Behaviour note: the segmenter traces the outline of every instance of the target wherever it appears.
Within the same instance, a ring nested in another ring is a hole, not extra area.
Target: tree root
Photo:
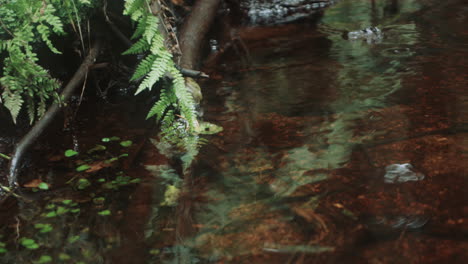
[[[86,77],[89,69],[94,63],[100,51],[100,40],[96,40],[89,53],[71,79],[65,87],[60,95],[62,103],[55,102],[52,104],[44,115],[20,141],[17,145],[11,158],[9,166],[9,172],[8,179],[10,188],[15,189],[18,185],[18,179],[19,169],[23,156],[29,148],[38,138],[55,117],[62,107],[64,102],[68,101],[75,90],[83,81]]]

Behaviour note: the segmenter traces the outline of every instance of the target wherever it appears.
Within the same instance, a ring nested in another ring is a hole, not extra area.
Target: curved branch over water
[[[24,154],[29,148],[38,138],[55,117],[61,108],[61,104],[54,102],[45,114],[21,140],[16,147],[9,166],[9,173],[8,177],[9,185],[12,188],[18,185],[17,181],[18,179],[19,168]],[[89,53],[71,79],[65,87],[60,95],[61,100],[66,103],[78,86],[82,83],[88,73],[89,67],[93,65],[100,50],[100,41],[96,40]]]

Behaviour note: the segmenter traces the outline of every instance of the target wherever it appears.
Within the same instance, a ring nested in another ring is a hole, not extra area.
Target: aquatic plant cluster
[[[133,143],[129,140],[123,140],[115,136],[102,138],[100,143],[80,153],[70,149],[65,151],[61,157],[68,163],[66,173],[62,177],[67,177],[66,187],[48,189],[49,184],[38,180],[28,183],[18,198],[21,210],[17,218],[17,227],[16,232],[11,232],[11,227],[5,226],[0,227],[0,255],[1,263],[102,263],[103,256],[96,253],[100,242],[108,245],[101,250],[109,250],[113,247],[118,247],[116,233],[95,233],[102,227],[109,228],[108,218],[118,213],[118,205],[114,199],[117,193],[121,194],[128,199],[127,189],[142,181],[138,178],[134,178],[125,174],[121,169],[119,164],[121,160],[127,158],[129,149]],[[94,222],[93,226],[89,226],[89,221]],[[31,224],[22,225],[26,221]]]

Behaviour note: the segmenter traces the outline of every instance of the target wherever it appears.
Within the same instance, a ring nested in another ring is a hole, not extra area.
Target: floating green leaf
[[[68,199],[64,200],[61,202],[65,205],[68,205],[72,203],[72,200]]]
[[[100,151],[103,151],[107,149],[106,146],[98,144],[99,145],[97,145],[86,152],[89,154]]]
[[[70,211],[68,210],[70,209],[64,208],[66,207],[59,206],[56,211],[57,215],[62,215]]]
[[[79,153],[71,149],[67,149],[69,150],[66,150],[64,154],[66,157],[70,157],[74,156],[78,154]]]
[[[53,228],[51,224],[45,224],[38,223],[33,226],[37,229],[41,229],[38,231],[41,233],[47,233],[53,230]]]
[[[132,145],[134,143],[132,141],[128,140],[126,141],[119,142],[121,143],[119,144],[123,147],[128,147]]]
[[[91,168],[89,165],[85,164],[83,164],[76,168],[76,171],[80,172],[85,171]]]
[[[22,238],[20,241],[21,245],[28,249],[34,249],[32,250],[39,248],[38,244],[35,241],[35,240],[28,238]]]
[[[105,216],[111,215],[111,211],[109,210],[104,210],[99,212],[98,211],[98,215]]]
[[[103,142],[117,141],[121,139],[120,138],[116,136],[115,136],[108,138],[109,137],[103,138],[100,140]]]
[[[71,244],[74,243],[80,239],[80,236],[78,235],[74,235],[76,236],[72,236],[68,238],[68,242]]]
[[[58,214],[54,211],[50,212],[49,212],[44,215],[46,218],[50,218],[58,216],[56,215]]]
[[[52,261],[52,257],[48,255],[42,255],[36,263],[41,264],[48,263]]]
[[[93,199],[93,203],[100,205],[104,204],[105,200],[105,198],[103,197],[98,197]]]
[[[47,183],[43,182],[41,182],[40,184],[39,182],[38,188],[42,190],[47,190],[49,189],[49,185]]]
[[[59,257],[58,255],[59,260],[63,261],[67,260],[69,260],[72,258],[67,254],[63,253],[59,253]]]
[[[6,244],[2,242],[0,242],[0,254],[8,252],[7,251],[6,247],[5,249],[6,245]]]
[[[79,180],[78,179],[77,188],[80,190],[82,190],[86,188],[91,185],[90,181],[84,178],[83,178]]]

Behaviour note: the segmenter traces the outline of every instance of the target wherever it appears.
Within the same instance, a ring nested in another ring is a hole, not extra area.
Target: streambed
[[[438,1],[426,0],[389,1],[343,0],[325,10],[319,20],[275,25],[240,24],[235,30],[243,42],[236,40],[236,47],[226,51],[216,65],[207,69],[215,78],[204,82],[204,119],[224,127],[222,133],[210,135],[185,183],[178,203],[166,203],[164,185],[176,185],[181,172],[157,151],[152,140],[142,141],[146,132],[142,127],[132,125],[132,111],[124,116],[92,116],[93,111],[82,113],[83,128],[95,123],[92,131],[81,130],[82,152],[87,152],[97,144],[107,146],[106,151],[93,155],[94,172],[84,176],[75,171],[76,160],[89,157],[65,158],[61,153],[71,145],[57,147],[37,174],[63,175],[67,179],[88,179],[91,185],[80,189],[78,181],[74,192],[56,192],[32,202],[20,200],[19,207],[10,202],[1,209],[0,248],[8,250],[0,255],[4,263],[29,263],[46,255],[64,263],[450,263],[465,263],[468,258],[468,221],[467,200],[468,144],[466,124],[468,120],[467,84],[468,52],[467,11],[461,0]],[[358,30],[377,25],[383,32],[383,39],[378,42],[345,39],[342,32]],[[131,148],[143,147],[133,164],[126,164],[122,155],[129,152],[120,142],[133,141]],[[103,144],[102,138],[120,137]],[[103,161],[117,158],[111,167]],[[217,39],[217,43],[227,43],[227,39]]]

